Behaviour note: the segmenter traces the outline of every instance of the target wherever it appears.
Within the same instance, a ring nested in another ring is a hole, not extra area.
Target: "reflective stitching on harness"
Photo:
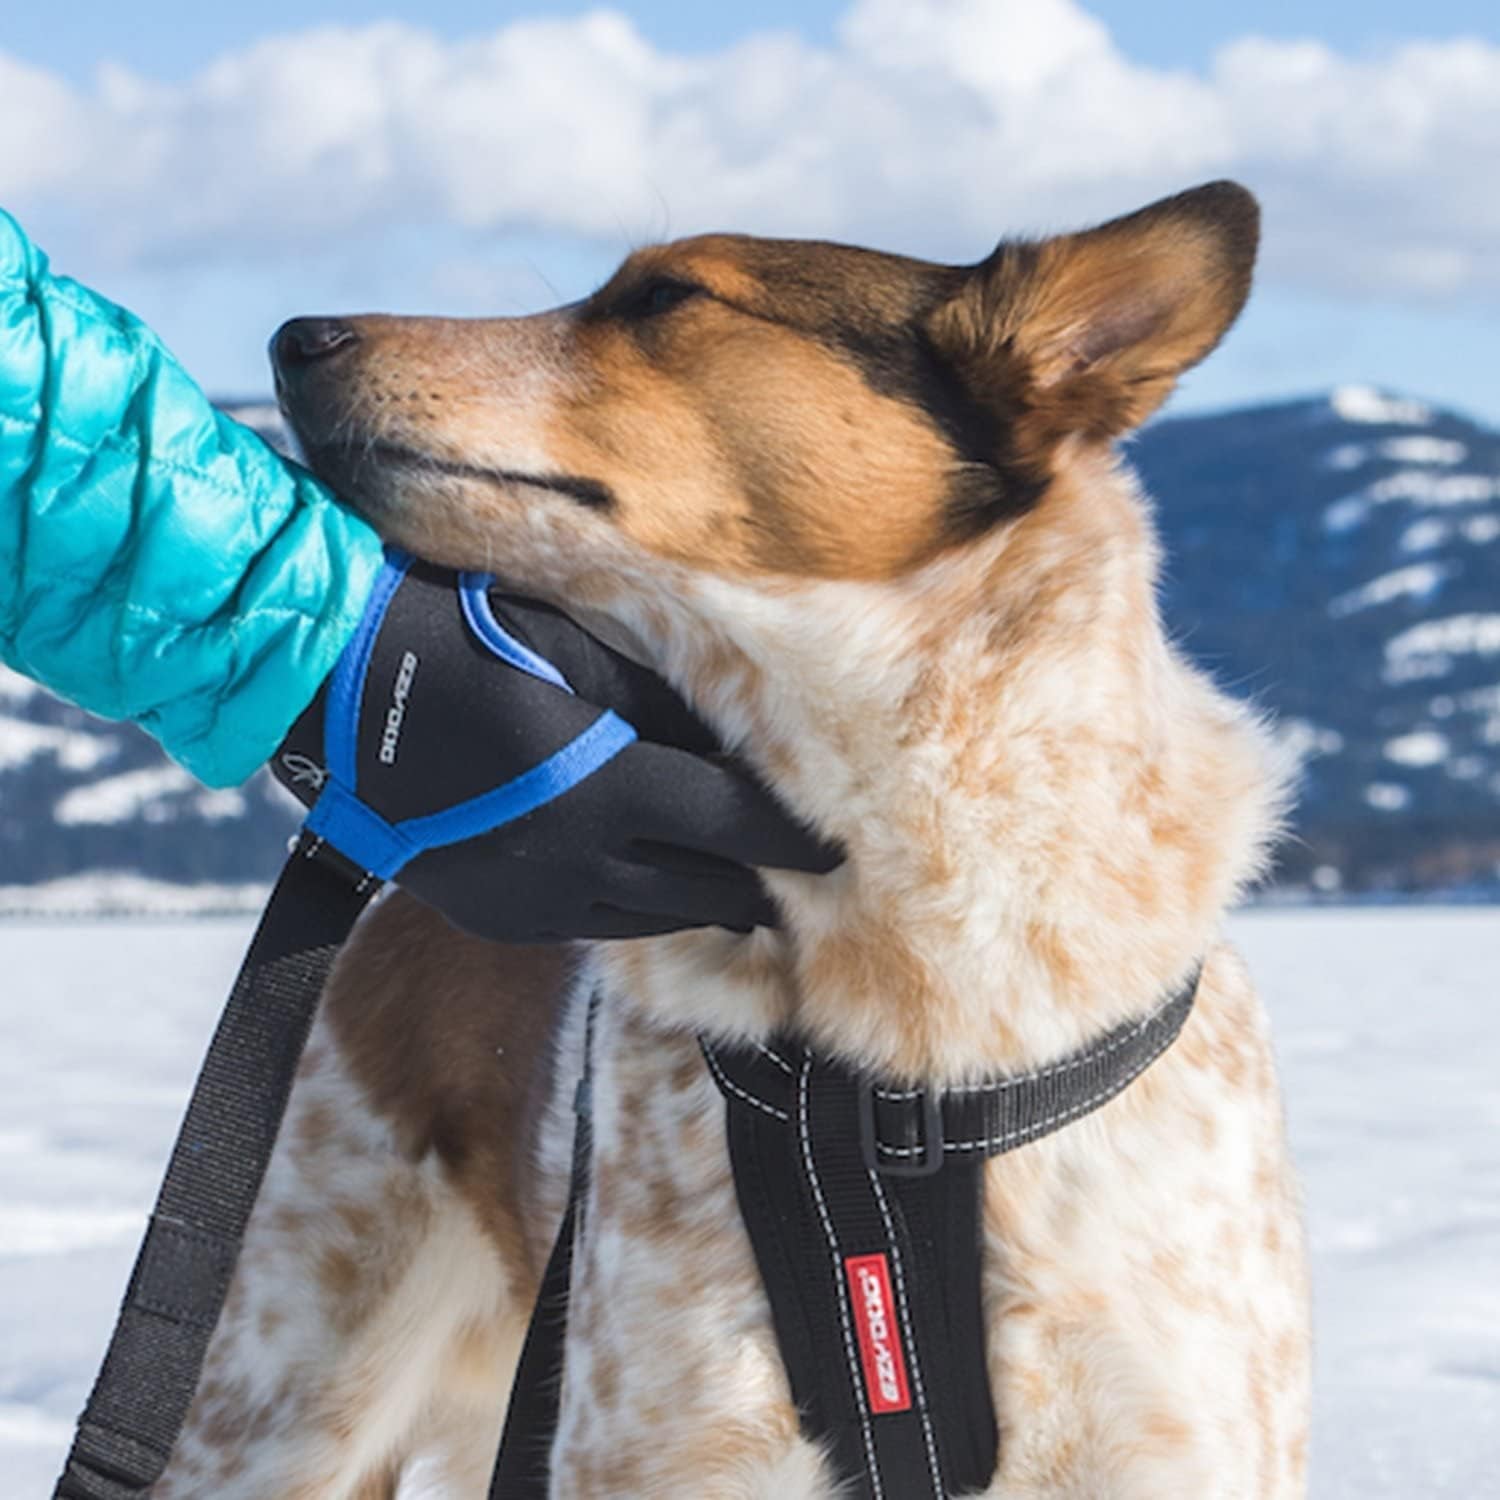
[[[866,1169],[884,1223],[896,1277],[898,1307],[912,1374],[916,1400],[935,1498],[943,1500],[944,1486],[923,1381],[918,1343],[911,1323],[900,1247],[882,1184],[877,1171]]]
[[[885,1500],[874,1446],[869,1411],[866,1403],[862,1369],[857,1352],[850,1318],[840,1246],[822,1190],[811,1148],[808,1120],[808,1087],[812,1058],[806,1057],[803,1061],[798,1083],[798,1137],[805,1170],[811,1186],[822,1227],[831,1252],[831,1268],[837,1296],[846,1358],[846,1368],[856,1400],[870,1479],[875,1500]]]
[[[704,1043],[702,1049],[705,1059],[719,1086],[744,1102],[783,1122],[790,1122],[789,1113],[751,1094],[736,1084],[723,1070],[713,1052],[710,1044]]]
[[[1123,1033],[1100,1051],[1058,1063],[1031,1073],[1019,1075],[996,1082],[952,1087],[940,1091],[945,1095],[963,1095],[1007,1091],[1053,1077],[1064,1075],[1094,1064],[1111,1055],[1143,1033],[1182,997],[1178,994],[1170,997],[1147,1015],[1132,1029]],[[875,1089],[876,1098],[891,1102],[911,1101],[923,1097],[925,1090],[902,1090],[898,1091]]]
[[[755,1045],[758,1051],[788,1076],[795,1078],[797,1073],[792,1066],[773,1049],[760,1042],[756,1042]]]
[[[994,1149],[1023,1142],[1055,1125],[1076,1117],[1117,1095],[1166,1051],[1165,1044],[1162,1049],[1149,1055],[1128,1072],[1112,1082],[1107,1088],[1087,1099],[1064,1110],[998,1136],[988,1137],[976,1141],[944,1142],[943,1149],[948,1152],[968,1152]],[[906,1157],[922,1154],[923,1148],[891,1147],[879,1142],[877,1148],[883,1156]]]

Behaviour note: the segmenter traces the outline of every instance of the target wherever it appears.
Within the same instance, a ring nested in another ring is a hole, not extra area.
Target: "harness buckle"
[[[914,1146],[910,1155],[882,1154],[879,1148],[876,1119],[876,1088],[866,1084],[859,1092],[860,1130],[862,1151],[867,1167],[886,1176],[919,1178],[935,1175],[944,1165],[944,1134],[940,1092],[929,1090],[919,1091],[922,1127],[920,1143]]]

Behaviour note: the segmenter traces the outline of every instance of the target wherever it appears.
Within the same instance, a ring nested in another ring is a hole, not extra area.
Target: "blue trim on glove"
[[[486,834],[559,798],[600,769],[637,738],[635,729],[611,710],[604,710],[586,730],[534,767],[496,788],[438,812],[391,823],[360,799],[358,791],[358,729],[371,657],[392,601],[414,562],[410,556],[389,547],[363,618],[330,679],[325,715],[324,740],[328,779],[304,826],[372,875],[387,880],[426,850],[447,846]],[[458,591],[464,618],[477,639],[505,663],[571,693],[572,689],[555,666],[507,633],[495,618],[487,597],[488,575],[462,574]]]
[[[416,840],[421,848],[440,847],[475,837],[515,820],[560,797],[595,772],[638,737],[634,728],[608,709],[584,731],[539,765],[497,788],[444,811],[399,823],[396,827]]]
[[[337,780],[329,780],[306,822],[306,827],[366,871],[382,879],[390,879],[421,853],[487,834],[559,798],[593,774],[638,737],[634,728],[612,711],[605,711],[587,730],[531,770],[488,792],[440,812],[391,824],[377,814]]]
[[[388,546],[383,565],[375,581],[364,614],[351,641],[341,655],[330,681],[325,724],[325,752],[329,774],[351,788],[356,784],[357,733],[365,683],[374,646],[394,595],[412,565],[413,558]]]
[[[556,666],[518,640],[503,628],[495,616],[487,592],[494,581],[494,575],[467,572],[460,575],[459,593],[464,616],[475,637],[498,657],[513,666],[571,693],[573,689]]]

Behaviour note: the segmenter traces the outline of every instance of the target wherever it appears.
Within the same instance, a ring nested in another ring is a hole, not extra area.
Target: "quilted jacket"
[[[152,332],[140,320],[72,280],[55,276],[16,222],[0,210],[0,660],[99,716],[137,721],[189,770],[212,786],[240,782],[268,757],[328,673],[358,621],[382,556],[375,533],[303,469],[283,459],[254,433],[217,412]]]

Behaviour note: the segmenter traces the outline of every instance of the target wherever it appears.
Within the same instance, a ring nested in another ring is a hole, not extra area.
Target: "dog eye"
[[[667,277],[660,277],[648,282],[636,290],[622,305],[619,310],[622,315],[638,319],[657,317],[673,310],[684,302],[704,293],[704,289],[693,283]]]

